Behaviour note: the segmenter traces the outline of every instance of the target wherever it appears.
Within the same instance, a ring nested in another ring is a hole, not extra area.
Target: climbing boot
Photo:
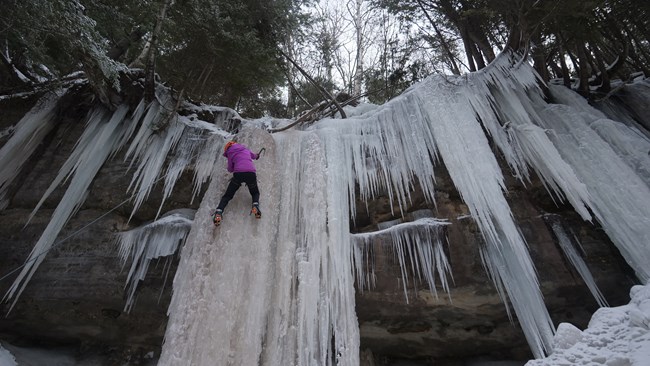
[[[223,211],[219,209],[217,209],[213,215],[213,221],[215,226],[219,226],[221,224],[222,218],[222,213]]]
[[[255,202],[254,204],[253,202],[252,208],[250,214],[254,215],[256,219],[260,219],[261,217],[261,211],[259,207],[259,203]]]

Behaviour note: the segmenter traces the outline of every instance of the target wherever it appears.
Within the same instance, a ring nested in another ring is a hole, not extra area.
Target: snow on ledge
[[[427,218],[423,218],[414,221],[402,223],[397,224],[384,229],[379,230],[370,232],[350,234],[355,238],[369,238],[374,236],[388,234],[392,232],[398,231],[403,229],[424,226],[431,226],[450,225],[451,223],[445,219]]]
[[[10,351],[6,350],[0,343],[0,365],[3,366],[17,366],[16,360],[15,358]]]
[[[583,331],[568,323],[561,323],[558,327],[554,340],[554,352],[549,357],[530,361],[524,366],[550,366],[565,365],[588,366],[604,365],[611,366],[645,366],[650,365],[650,285],[636,285],[630,291],[631,300],[629,304],[617,307],[598,309],[593,315],[588,327]]]

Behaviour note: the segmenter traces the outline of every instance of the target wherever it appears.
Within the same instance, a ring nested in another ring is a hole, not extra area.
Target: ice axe
[[[256,161],[257,160],[261,157],[261,155],[264,151],[265,153],[265,148],[263,148],[258,152],[257,157]]]

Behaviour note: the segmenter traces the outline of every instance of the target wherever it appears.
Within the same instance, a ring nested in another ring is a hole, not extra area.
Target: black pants
[[[252,203],[259,202],[259,197],[260,193],[257,185],[256,172],[234,172],[226,191],[222,197],[217,208],[223,211],[236,192],[244,182],[246,184],[252,197]]]

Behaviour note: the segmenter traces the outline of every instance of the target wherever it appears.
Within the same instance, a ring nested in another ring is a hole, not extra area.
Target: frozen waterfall
[[[218,165],[182,252],[181,264],[174,280],[174,293],[169,311],[169,320],[160,365],[307,365],[358,364],[359,335],[354,306],[354,291],[350,257],[349,223],[344,185],[339,177],[327,169],[326,154],[327,144],[314,133],[291,132],[273,137],[258,128],[247,128],[237,137],[240,142],[254,149],[266,147],[266,154],[257,162],[263,220],[256,220],[249,215],[250,197],[244,189],[240,190],[224,212],[224,221],[218,229],[211,223],[211,214],[226,186],[228,177],[223,161]]]
[[[229,132],[191,116],[171,116],[163,112],[174,101],[161,95],[162,103],[140,104],[131,115],[125,105],[110,113],[100,108],[89,115],[87,129],[45,196],[66,179],[71,180],[66,194],[6,298],[17,298],[67,220],[83,202],[85,192],[103,163],[125,147],[125,157],[132,160],[133,176],[129,192],[137,210],[156,182],[163,180],[163,196],[167,199],[184,168],[193,166],[195,195],[209,179],[210,185],[190,228],[188,219],[162,220],[123,236],[123,256],[133,258],[132,287],[144,275],[149,259],[173,252],[181,239],[188,235],[181,251],[160,365],[359,365],[359,332],[355,309],[355,272],[361,287],[372,285],[371,248],[376,237],[389,237],[403,272],[402,280],[417,279],[423,279],[435,294],[437,283],[446,291],[452,271],[442,246],[447,245],[444,235],[445,218],[423,218],[372,233],[350,235],[350,219],[356,212],[358,199],[364,201],[386,193],[401,211],[393,214],[404,217],[415,184],[420,184],[426,200],[435,205],[435,167],[443,164],[483,235],[479,247],[483,264],[505,304],[510,303],[536,358],[552,352],[554,328],[544,303],[527,244],[508,205],[504,174],[513,174],[525,186],[537,174],[554,200],[569,202],[583,219],[600,223],[642,281],[650,280],[650,161],[650,140],[632,124],[612,120],[594,110],[569,89],[550,86],[556,104],[546,103],[532,67],[506,52],[483,71],[460,77],[433,75],[384,105],[351,114],[349,119],[324,119],[300,131],[266,132],[267,121],[244,121],[237,140],[255,150],[265,147],[267,152],[257,163],[263,219],[249,217],[250,199],[245,189],[240,190],[225,211],[222,227],[214,228],[210,217],[229,179],[220,151]],[[559,226],[554,227],[555,234],[597,299],[599,294],[586,267]],[[13,169],[0,172],[0,188],[12,180]],[[0,155],[19,153],[12,137]],[[34,138],[40,136],[32,116],[25,119]],[[503,156],[509,172],[503,172],[496,155]],[[27,134],[16,132],[16,140]]]

